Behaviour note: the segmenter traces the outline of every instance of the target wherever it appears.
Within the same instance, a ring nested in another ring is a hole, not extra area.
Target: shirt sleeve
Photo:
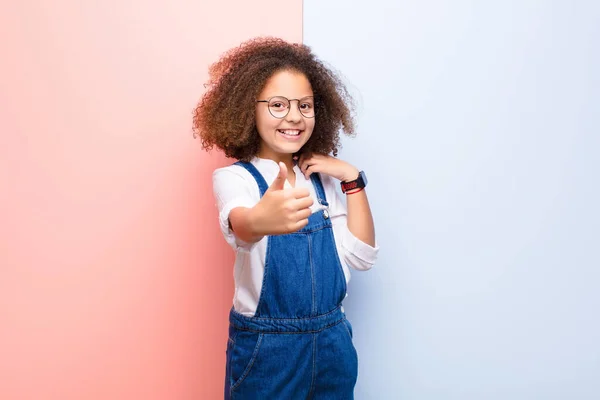
[[[347,265],[356,270],[365,271],[371,269],[376,262],[379,251],[379,247],[376,242],[374,247],[365,243],[352,234],[347,225],[347,210],[346,205],[341,198],[341,194],[337,191],[336,182],[334,178],[321,174],[322,181],[326,190],[326,195],[329,201],[329,211],[331,220],[335,230],[339,233],[341,253],[340,256]]]
[[[229,227],[229,215],[232,210],[239,207],[250,208],[254,207],[258,201],[252,187],[248,181],[242,174],[232,170],[232,166],[215,170],[213,174],[213,190],[219,214],[219,222],[222,233],[226,241],[235,251],[250,251],[256,243],[249,243],[239,239]]]

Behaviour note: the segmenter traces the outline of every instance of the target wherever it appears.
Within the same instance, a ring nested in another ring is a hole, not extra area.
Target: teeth
[[[296,136],[300,134],[300,131],[296,130],[280,130],[278,131],[286,135],[292,136]]]

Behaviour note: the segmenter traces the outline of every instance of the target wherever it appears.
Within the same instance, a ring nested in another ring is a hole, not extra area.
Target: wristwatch
[[[352,181],[345,182],[341,182],[341,189],[343,193],[345,193],[350,190],[362,188],[366,187],[367,183],[367,179],[365,174],[364,171],[360,171],[359,174],[358,178]]]

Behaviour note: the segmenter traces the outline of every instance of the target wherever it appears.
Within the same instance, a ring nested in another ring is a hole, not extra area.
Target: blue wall
[[[341,156],[366,171],[381,253],[377,267],[366,273],[354,272],[345,306],[353,325],[360,359],[360,375],[356,399],[600,399],[600,249],[600,177],[600,3],[588,1],[378,1],[304,0],[304,42],[345,75],[359,103],[359,135],[345,141]]]

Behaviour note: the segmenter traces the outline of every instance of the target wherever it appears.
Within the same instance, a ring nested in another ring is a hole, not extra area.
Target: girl
[[[225,399],[352,399],[358,371],[357,356],[352,340],[352,329],[341,307],[350,277],[349,268],[368,270],[373,266],[378,252],[371,213],[365,190],[366,180],[365,173],[337,157],[340,127],[349,135],[354,129],[351,98],[340,79],[311,53],[309,47],[273,38],[260,38],[246,42],[230,51],[210,67],[209,89],[202,98],[194,113],[194,132],[198,133],[206,151],[216,147],[239,162],[213,172],[213,185],[223,236],[236,252],[234,271],[235,288],[226,355]],[[347,207],[343,204],[337,190],[338,184],[347,197]]]

